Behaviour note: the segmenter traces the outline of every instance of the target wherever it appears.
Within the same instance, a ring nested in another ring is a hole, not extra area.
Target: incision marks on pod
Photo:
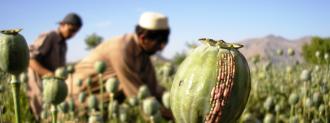
[[[221,54],[220,59],[218,62],[219,69],[217,75],[217,81],[218,81],[211,91],[211,99],[210,97],[211,108],[205,119],[205,123],[216,123],[220,121],[222,116],[222,111],[226,104],[228,100],[234,83],[235,65],[235,60],[233,55],[230,52],[228,53]]]

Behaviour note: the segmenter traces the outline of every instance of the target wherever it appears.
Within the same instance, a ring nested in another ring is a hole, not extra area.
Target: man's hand
[[[31,59],[29,60],[30,64],[29,62],[29,67],[30,67],[36,72],[40,75],[43,76],[54,76],[54,73],[42,66],[39,62],[34,59]]]

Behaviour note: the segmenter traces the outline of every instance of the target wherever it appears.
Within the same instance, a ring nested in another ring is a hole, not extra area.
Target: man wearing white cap
[[[93,77],[93,80],[97,80],[97,73],[93,66],[95,62],[100,61],[105,61],[107,68],[103,76],[103,81],[111,77],[115,76],[119,79],[120,83],[120,89],[126,97],[132,97],[137,95],[139,87],[142,85],[146,85],[150,90],[151,94],[161,101],[161,96],[164,90],[163,88],[159,86],[156,79],[154,67],[151,62],[150,56],[163,49],[167,43],[170,32],[170,30],[167,17],[159,13],[149,12],[144,12],[141,16],[138,24],[135,29],[135,33],[129,34],[125,34],[121,36],[115,37],[98,45],[90,54],[74,66],[76,71],[73,76],[73,80],[75,81],[79,79],[85,80],[89,77]],[[79,93],[87,89],[86,81],[82,86],[78,87],[77,85],[73,84],[73,92],[75,100],[77,100]],[[92,88],[93,92],[97,95],[99,91],[99,83],[96,81],[92,81]],[[109,95],[107,94],[101,97],[106,97]],[[69,81],[66,85],[70,86]],[[68,87],[69,89],[72,87]],[[72,92],[71,90],[68,92]]]

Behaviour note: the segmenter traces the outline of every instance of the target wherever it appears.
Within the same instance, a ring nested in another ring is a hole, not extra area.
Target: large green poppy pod
[[[210,39],[200,39],[204,43],[192,51],[182,63],[179,68],[175,76],[170,93],[170,107],[177,123],[198,123],[202,122],[213,123],[231,123],[238,120],[244,109],[249,96],[251,85],[250,70],[247,62],[244,57],[237,49],[243,46],[239,44],[230,44],[221,40],[217,41]]]
[[[48,77],[50,78],[43,78],[43,96],[43,100],[47,103],[55,105],[59,104],[64,101],[68,93],[68,89],[66,84],[64,80],[60,78],[52,77]]]
[[[4,30],[0,31],[0,70],[7,72],[11,74],[18,75],[24,71],[25,71],[28,66],[29,62],[29,51],[28,46],[24,37],[18,33],[22,30],[21,29],[17,29],[15,30]]]

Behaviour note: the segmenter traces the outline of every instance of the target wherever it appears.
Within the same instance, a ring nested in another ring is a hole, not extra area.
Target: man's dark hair
[[[158,30],[149,30],[142,27],[138,25],[137,25],[135,29],[135,33],[139,36],[141,35],[145,35],[145,38],[151,40],[159,41],[167,43],[168,42],[168,38],[170,33],[170,29]]]

